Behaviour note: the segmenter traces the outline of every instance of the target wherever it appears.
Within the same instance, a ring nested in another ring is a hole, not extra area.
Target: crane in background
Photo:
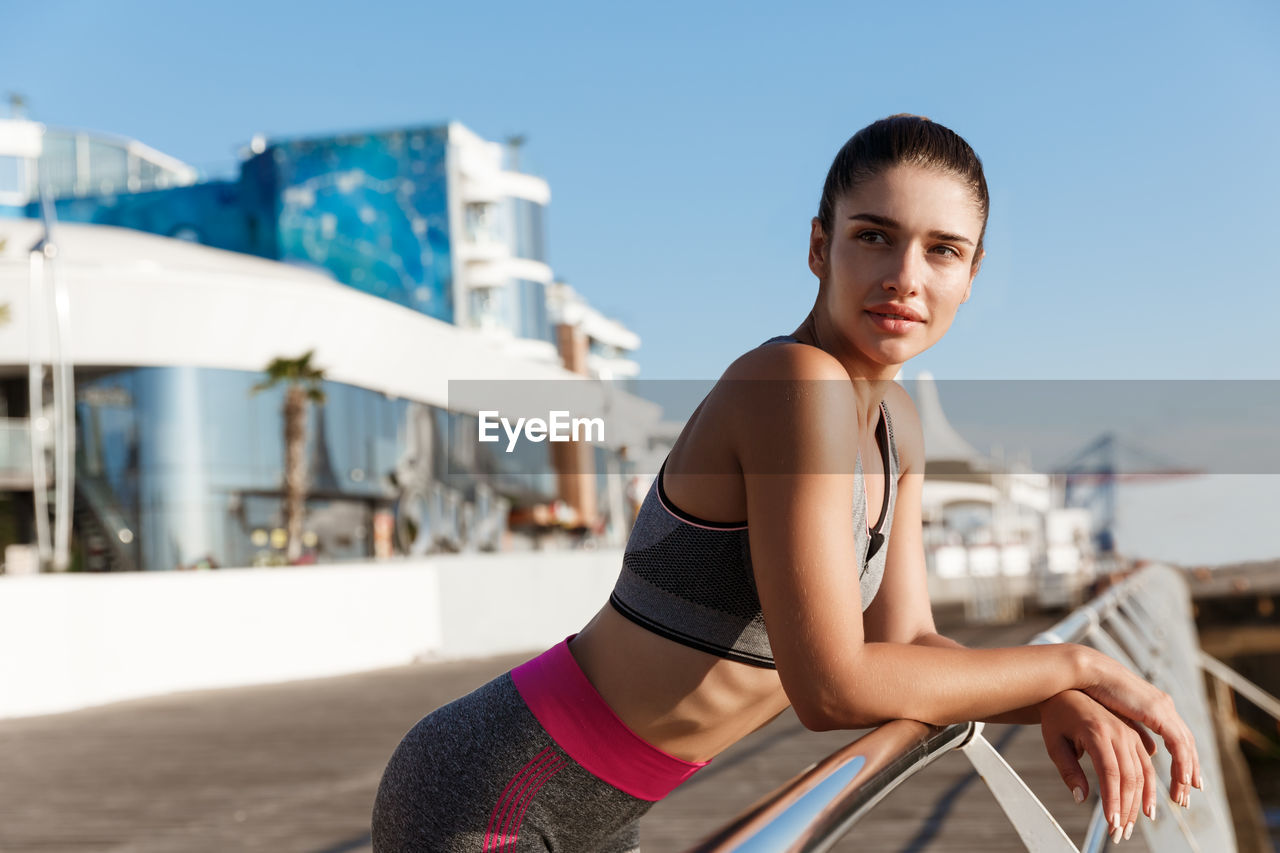
[[[1115,528],[1117,517],[1117,489],[1120,483],[1150,481],[1201,475],[1203,471],[1179,467],[1111,431],[1099,436],[1057,469],[1065,480],[1064,506],[1089,509],[1094,520],[1092,533],[1094,545],[1099,554],[1110,555],[1115,553]]]

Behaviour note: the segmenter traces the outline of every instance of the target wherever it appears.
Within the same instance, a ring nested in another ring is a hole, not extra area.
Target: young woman
[[[966,142],[947,128],[918,116],[898,115],[876,122],[854,135],[834,158],[811,229],[808,263],[819,284],[813,308],[791,335],[780,335],[737,358],[691,416],[639,510],[611,600],[579,634],[420,721],[401,743],[384,773],[374,810],[373,839],[376,851],[477,850],[629,851],[638,848],[638,817],[716,755],[790,706],[810,729],[864,728],[902,717],[939,725],[971,720],[1040,724],[1048,752],[1078,802],[1089,788],[1079,760],[1088,751],[1116,840],[1128,837],[1141,813],[1155,816],[1154,731],[1172,755],[1171,797],[1183,806],[1201,781],[1193,738],[1168,697],[1104,655],[1074,644],[971,651],[936,633],[928,601],[921,531],[921,493],[925,458],[918,416],[908,395],[891,380],[902,363],[939,341],[966,300],[983,258],[989,199],[980,161]]]

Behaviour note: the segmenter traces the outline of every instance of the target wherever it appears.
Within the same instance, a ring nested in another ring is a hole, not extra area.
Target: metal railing
[[[982,734],[982,723],[968,723],[939,728],[901,719],[881,726],[808,769],[691,850],[691,853],[826,851],[888,793],[947,752],[960,748],[986,783],[1028,850],[1080,853],[1100,850],[1108,841],[1108,823],[1099,802],[1082,845],[1077,847],[1041,802]],[[1126,579],[1033,639],[1032,644],[1071,642],[1087,644],[1115,658],[1169,694],[1195,736],[1205,786],[1194,809],[1158,808],[1156,820],[1137,823],[1149,849],[1161,851],[1232,851],[1237,847],[1202,675],[1202,668],[1280,719],[1280,702],[1198,649],[1187,585],[1178,571],[1164,566],[1150,566]],[[1162,747],[1153,760],[1165,803],[1170,803],[1165,782],[1170,776],[1170,757]]]
[[[70,304],[68,292],[60,272],[54,226],[56,217],[50,196],[42,183],[39,196],[43,235],[29,251],[29,347],[28,386],[30,417],[30,447],[37,546],[41,565],[63,572],[70,566],[70,539],[74,489],[75,422],[73,369],[69,355]],[[49,528],[49,479],[53,480],[54,527],[51,535]],[[45,397],[46,353],[51,381],[51,397],[47,403]],[[53,478],[49,478],[47,449],[51,444],[53,452]]]

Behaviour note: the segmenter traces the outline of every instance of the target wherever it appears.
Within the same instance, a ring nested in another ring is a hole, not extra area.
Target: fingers
[[[1088,740],[1084,745],[1091,759],[1099,785],[1099,798],[1112,835],[1114,840],[1120,840],[1115,833],[1123,831],[1124,823],[1121,822],[1122,784],[1123,774],[1118,756],[1111,739],[1107,737],[1096,737]]]
[[[1190,804],[1189,796],[1191,787],[1201,784],[1199,760],[1192,733],[1177,711],[1172,696],[1142,682],[1150,697],[1149,701],[1132,715],[1126,714],[1118,702],[1110,704],[1111,695],[1099,700],[1134,729],[1143,740],[1143,746],[1149,754],[1153,753],[1154,740],[1144,730],[1144,725],[1163,740],[1171,758],[1171,772],[1169,795],[1173,802],[1186,807]]]
[[[1076,803],[1081,803],[1088,795],[1089,789],[1088,780],[1078,759],[1083,754],[1083,750],[1064,737],[1056,737],[1046,741],[1047,752],[1064,782],[1072,793]]]
[[[1134,730],[1113,720],[1103,727],[1093,727],[1081,743],[1067,745],[1049,744],[1049,754],[1069,787],[1074,787],[1080,770],[1075,751],[1081,747],[1088,752],[1098,779],[1098,791],[1113,843],[1130,838],[1141,815],[1153,816],[1156,805],[1158,786],[1156,773],[1143,740]]]
[[[1150,820],[1154,821],[1159,789],[1158,782],[1158,776],[1151,760],[1151,756],[1146,750],[1145,738],[1138,755],[1143,776],[1142,811]]]
[[[1121,770],[1120,820],[1118,826],[1113,825],[1113,841],[1118,841],[1130,835],[1140,807],[1143,780],[1139,762],[1137,758],[1137,747],[1128,732],[1123,732],[1117,739],[1117,757]]]
[[[1162,738],[1171,756],[1171,780],[1169,790],[1172,801],[1184,807],[1190,807],[1190,788],[1203,786],[1198,755],[1190,729],[1178,714],[1169,694],[1162,693],[1152,710],[1153,728]]]

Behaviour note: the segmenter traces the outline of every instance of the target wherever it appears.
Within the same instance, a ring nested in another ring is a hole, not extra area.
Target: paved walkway
[[[382,767],[404,732],[428,710],[466,692],[526,658],[527,654],[462,663],[421,664],[350,676],[258,687],[187,693],[44,717],[0,721],[0,851],[11,853],[106,851],[113,853],[225,853],[232,851],[359,853],[369,850],[369,814]],[[646,853],[681,850],[813,762],[852,739],[848,732],[811,733],[788,713],[725,754],[649,814],[641,825]],[[837,849],[867,851],[1022,850],[1014,834],[961,755],[949,755],[894,793]],[[1044,754],[1036,728],[1006,733],[993,726],[987,731],[1078,842],[1088,813],[1073,803]],[[952,635],[973,645],[1009,645],[1027,640],[1037,626],[1027,624],[999,630],[953,630]]]

